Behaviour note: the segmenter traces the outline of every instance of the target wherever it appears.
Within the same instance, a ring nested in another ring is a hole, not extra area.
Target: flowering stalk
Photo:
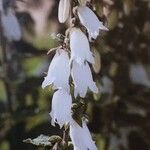
[[[49,67],[47,75],[44,80],[42,84],[43,88],[47,86],[51,85],[54,90],[56,90],[53,96],[52,102],[52,106],[50,114],[52,120],[51,123],[53,125],[58,124],[61,128],[66,126],[70,128],[70,135],[74,149],[75,150],[97,150],[95,143],[92,139],[90,132],[87,126],[87,120],[84,115],[85,111],[84,102],[77,101],[72,105],[73,96],[76,100],[77,97],[85,98],[88,88],[94,93],[98,93],[98,89],[93,79],[91,71],[89,64],[94,64],[94,56],[92,50],[91,50],[89,41],[95,40],[98,36],[101,30],[108,30],[103,24],[97,17],[93,11],[87,6],[87,0],[79,0],[78,2],[73,0],[60,0],[59,7],[58,18],[60,23],[64,23],[67,19],[71,18],[70,20],[71,24],[69,29],[66,31],[66,35],[61,45],[56,49],[56,53]],[[74,93],[74,96],[70,94],[70,85],[69,81],[71,76],[72,77]],[[71,10],[73,10],[72,19],[71,16]]]

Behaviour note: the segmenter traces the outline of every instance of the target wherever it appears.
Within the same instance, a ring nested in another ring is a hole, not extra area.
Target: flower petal
[[[91,9],[86,6],[79,6],[78,9],[78,15],[81,22],[87,29],[89,34],[89,39],[91,40],[92,38],[96,39],[99,34],[100,30],[103,30],[108,31],[108,30],[97,17]]]
[[[59,4],[58,13],[58,18],[60,23],[64,23],[67,19],[69,17],[70,7],[70,0],[60,0]]]
[[[56,53],[49,67],[47,76],[45,78],[42,84],[42,88],[44,88],[49,85],[53,84],[53,88],[55,89],[64,88],[67,90],[69,90],[69,79],[70,73],[69,58],[68,54],[65,50],[61,49],[58,49],[56,52]]]
[[[70,34],[70,40],[71,56],[71,61],[74,60],[79,64],[83,64],[85,60],[86,60],[91,63],[94,63],[94,58],[91,51],[90,52],[90,48],[88,40],[85,34],[78,28],[75,28],[75,27],[71,29]]]
[[[98,89],[94,81],[93,80],[91,71],[89,66],[87,62],[85,64],[81,65],[80,65],[74,61],[73,62],[71,73],[75,86],[75,90],[74,94],[76,98],[79,93],[80,97],[83,97],[84,98],[87,92],[87,91],[89,87],[91,91],[92,90],[95,93],[99,92],[98,91]]]
[[[94,141],[93,141],[89,130],[86,124],[87,123],[83,121],[83,127],[81,127],[73,120],[70,125],[70,135],[72,142],[74,146],[74,149],[79,150],[97,150],[97,148]]]
[[[56,91],[53,96],[52,103],[52,107],[50,115],[52,119],[51,124],[54,125],[54,123],[58,123],[60,125],[61,129],[63,125],[70,122],[71,118],[71,113],[72,99],[70,94],[68,94],[68,92],[62,89],[61,89],[57,91]]]

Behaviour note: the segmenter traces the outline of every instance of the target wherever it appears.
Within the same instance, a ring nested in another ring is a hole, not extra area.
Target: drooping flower
[[[74,150],[97,150],[97,148],[94,141],[93,141],[89,130],[85,121],[83,121],[82,126],[81,128],[73,119],[70,124],[70,135],[72,142],[74,146]]]
[[[59,4],[58,13],[58,18],[60,23],[63,23],[68,19],[70,11],[70,0],[60,0]]]
[[[14,13],[11,9],[8,9],[6,13],[2,12],[1,14],[1,18],[2,26],[4,32],[4,36],[6,37],[8,41],[17,41],[21,39],[21,29],[17,19]]]
[[[69,90],[69,79],[70,73],[69,58],[68,54],[65,50],[61,49],[58,49],[56,52],[56,53],[49,67],[47,76],[45,78],[42,84],[42,88],[44,88],[49,85],[52,85],[53,83],[53,88],[56,89],[65,88],[63,89]]]
[[[68,92],[63,89],[59,89],[61,90],[56,91],[53,96],[52,103],[52,108],[50,113],[51,119],[52,117],[51,123],[54,127],[56,122],[58,124],[60,124],[58,125],[62,128],[63,125],[69,123],[71,119],[71,112],[72,100],[71,96]]]
[[[75,87],[74,92],[75,97],[77,97],[77,95],[81,95],[79,96],[84,98],[87,92],[88,88],[95,93],[98,93],[98,89],[94,81],[93,80],[91,71],[89,66],[87,62],[85,64],[81,65],[80,65],[74,61],[73,61],[71,73]]]
[[[86,27],[89,34],[89,38],[91,41],[92,37],[94,39],[96,39],[99,34],[100,30],[107,30],[105,31],[109,30],[104,26],[102,22],[100,21],[99,20],[92,10],[86,6],[79,6],[78,9],[78,15],[80,20],[82,24]]]
[[[85,34],[78,28],[75,27],[71,29],[70,34],[70,40],[71,56],[71,61],[74,60],[79,64],[81,65],[82,64],[86,61],[91,62],[89,63],[94,63],[94,58],[91,51],[90,52],[90,48],[88,40]]]

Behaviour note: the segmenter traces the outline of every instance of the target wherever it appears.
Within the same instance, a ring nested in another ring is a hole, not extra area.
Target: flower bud
[[[70,11],[70,0],[60,0],[59,4],[58,13],[58,18],[60,23],[63,23],[68,19]]]

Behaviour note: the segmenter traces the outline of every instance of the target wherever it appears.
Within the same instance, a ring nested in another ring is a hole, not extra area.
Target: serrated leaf
[[[27,138],[29,139],[24,140],[23,142],[32,144],[38,146],[44,146],[44,147],[48,146],[52,146],[52,143],[49,141],[50,137],[49,136],[41,135],[36,138],[34,139]]]

